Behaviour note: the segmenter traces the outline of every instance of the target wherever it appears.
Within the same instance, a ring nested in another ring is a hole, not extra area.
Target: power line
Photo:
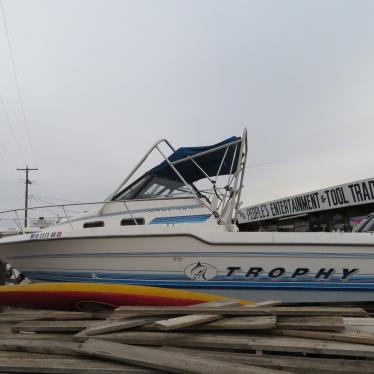
[[[15,205],[16,207],[17,205],[22,198],[23,200],[24,196],[22,192],[22,195],[17,199],[9,206],[13,207],[8,209],[2,208],[0,209],[3,210],[7,210],[14,209]]]
[[[72,200],[68,200],[54,197],[37,194],[36,196],[35,194],[33,195],[38,197],[41,198],[51,199],[56,201],[60,201],[64,202],[71,203],[83,204],[84,203]]]
[[[30,147],[34,160],[36,160],[35,154],[32,143],[29,128],[28,122],[25,110],[22,96],[20,88],[20,85],[17,72],[16,70],[16,66],[13,52],[9,35],[8,30],[3,2],[4,1],[0,0],[0,4],[2,12],[4,27],[7,40],[8,47],[12,65],[12,67],[15,79],[18,96],[20,103],[21,110],[25,129],[26,129],[27,136]]]
[[[42,203],[43,205],[43,203],[49,205],[54,205],[49,202],[43,199],[42,200],[39,196],[41,195],[33,195],[34,200],[36,200]],[[83,213],[80,211],[74,210],[69,207],[65,207],[66,212],[67,211],[71,211],[70,212],[78,214]],[[80,203],[78,204],[82,204],[84,203]],[[62,204],[61,206],[63,206]],[[51,209],[50,207],[49,209]],[[37,196],[39,197],[36,197]]]
[[[17,178],[14,182],[13,180],[1,179],[0,182],[2,184],[8,184],[19,185],[24,182],[22,181],[18,179]],[[13,176],[13,172],[11,172],[12,174]],[[15,174],[14,177],[16,177]]]
[[[9,159],[11,164],[16,167],[16,164],[9,150],[8,149],[8,148],[5,143],[2,142],[2,140],[0,142],[0,146],[3,151],[4,151],[4,155],[6,153],[8,155],[8,159]],[[12,174],[15,178],[15,176],[12,171]]]
[[[9,171],[13,178],[17,180],[17,176],[15,175],[13,171],[13,166],[11,169],[9,166],[6,158],[5,157],[5,153],[7,154],[11,164],[16,168],[16,164],[11,152],[9,150],[7,146],[5,141],[3,142],[2,140],[4,139],[1,139],[0,144],[1,148],[3,151],[4,152],[0,152],[0,158],[2,158],[3,162]],[[1,101],[1,96],[0,99]]]
[[[15,143],[19,153],[25,164],[26,164],[25,158],[23,154],[22,149],[18,140],[13,124],[11,120],[4,101],[2,97],[3,96],[0,96],[0,100],[5,116],[6,121],[10,129]]]
[[[39,185],[50,185],[62,187],[69,187],[86,189],[92,189],[103,190],[107,188],[108,187],[100,186],[91,186],[93,185],[88,186],[69,184],[64,183],[60,183],[50,182],[42,180],[39,179],[37,183]]]
[[[0,150],[0,158],[2,159],[3,163],[4,164],[6,168],[14,178],[16,178],[15,174],[13,172],[8,164],[8,163],[5,158],[2,152]]]
[[[39,198],[38,198],[34,195],[33,195],[29,198],[35,201],[40,204],[40,202],[43,206],[43,204],[47,204],[48,205],[43,207],[40,209],[47,209],[45,210],[51,211],[55,214],[56,214],[56,208],[53,207],[51,208],[47,206],[49,205],[53,205],[48,202]],[[54,208],[55,210],[53,210]]]
[[[53,205],[53,204],[45,200],[40,198],[39,195],[36,195],[34,194],[30,197],[40,203],[49,205]]]
[[[284,160],[275,160],[273,161],[265,162],[263,163],[253,164],[246,166],[246,170],[248,168],[254,168],[256,167],[268,165],[278,163],[284,162]]]

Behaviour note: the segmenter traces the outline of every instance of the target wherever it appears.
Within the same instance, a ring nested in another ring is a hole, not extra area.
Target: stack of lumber
[[[120,307],[112,312],[94,313],[33,310],[11,310],[0,314],[0,372],[69,373],[202,373],[206,374],[247,373],[269,374],[278,373],[315,373],[322,371],[327,374],[338,373],[374,373],[374,319],[370,318],[364,307],[337,305],[283,305],[279,302],[267,302],[242,306],[235,300],[228,300],[207,303],[186,307]]]

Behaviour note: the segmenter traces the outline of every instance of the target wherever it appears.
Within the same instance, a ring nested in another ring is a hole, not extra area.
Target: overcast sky
[[[5,106],[0,101],[0,209],[22,206],[24,187],[21,180],[25,175],[16,171],[16,167],[39,166],[39,172],[32,172],[31,205],[39,205],[40,199],[55,203],[61,199],[75,201],[102,200],[113,190],[153,142],[165,136],[176,146],[210,145],[232,135],[239,135],[247,126],[249,138],[249,166],[276,161],[266,165],[247,168],[245,182],[244,205],[260,202],[373,176],[374,98],[374,2],[361,0],[257,0],[183,0],[105,0],[2,0],[28,125],[24,123],[4,27],[4,21],[0,13],[0,95]]]

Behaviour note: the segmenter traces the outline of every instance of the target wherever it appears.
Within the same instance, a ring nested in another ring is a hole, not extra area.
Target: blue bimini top
[[[217,175],[225,175],[235,173],[238,165],[239,149],[235,150],[239,143],[237,143],[227,147],[220,148],[215,151],[194,158],[194,160],[205,172],[210,177],[214,177]],[[240,141],[241,137],[231,137],[221,142],[210,146],[192,147],[182,147],[178,149],[171,155],[167,158],[171,162],[181,160],[189,156],[193,156],[233,142]],[[188,183],[192,183],[201,179],[206,178],[206,176],[192,160],[186,160],[186,161],[173,165]],[[157,166],[148,171],[145,175],[155,176],[171,180],[179,181],[180,179],[176,173],[166,160]]]

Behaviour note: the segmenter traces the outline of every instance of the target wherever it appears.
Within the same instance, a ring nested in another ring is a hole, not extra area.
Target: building
[[[302,194],[262,203],[240,209],[238,218],[239,224],[240,231],[351,231],[365,216],[374,211],[374,178],[371,178],[326,188]]]

